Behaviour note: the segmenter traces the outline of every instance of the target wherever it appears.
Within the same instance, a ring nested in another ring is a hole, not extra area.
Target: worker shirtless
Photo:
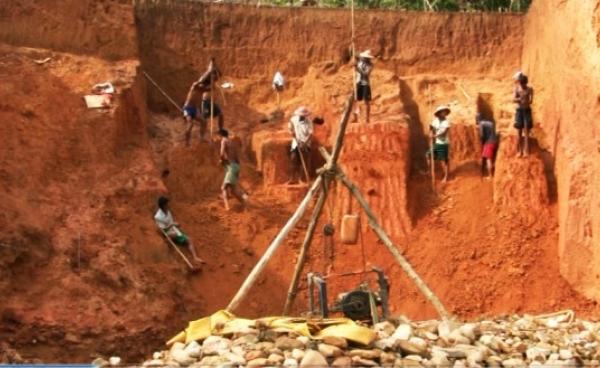
[[[198,107],[202,105],[202,96],[208,87],[198,81],[193,83],[188,92],[183,108],[183,116],[188,125],[185,135],[186,144],[189,148],[191,141],[191,137],[193,126],[197,121],[200,128],[200,136],[201,140],[206,140],[205,136],[206,130],[206,120],[198,114]]]
[[[241,187],[239,183],[240,164],[238,147],[229,139],[229,132],[225,129],[220,129],[219,134],[221,137],[220,160],[225,169],[225,177],[221,189],[225,207],[228,212],[230,210],[229,199],[232,195],[238,199],[243,206],[246,206],[247,195]]]

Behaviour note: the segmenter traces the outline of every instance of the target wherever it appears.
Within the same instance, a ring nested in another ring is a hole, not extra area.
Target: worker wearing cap
[[[439,160],[442,164],[444,172],[444,176],[442,182],[447,183],[449,171],[449,137],[450,123],[447,117],[451,111],[449,107],[445,105],[442,105],[437,108],[434,113],[434,117],[435,117],[430,126],[430,134],[433,144],[433,160],[432,164]],[[430,157],[431,152],[428,152],[428,157]]]
[[[297,182],[300,177],[302,177],[301,171],[305,170],[305,176],[309,175],[309,171],[311,166],[310,153],[310,149],[312,142],[313,129],[313,124],[309,117],[312,113],[305,106],[297,108],[288,124],[288,128],[292,136],[291,149],[291,157],[293,165],[292,177],[291,182]],[[307,176],[306,179],[309,180]]]
[[[158,200],[158,208],[154,218],[155,222],[159,229],[177,245],[183,246],[187,246],[195,261],[199,263],[205,263],[205,261],[199,257],[194,246],[191,242],[186,234],[181,231],[178,223],[174,222],[173,216],[168,205],[169,199],[161,195]]]
[[[372,61],[373,57],[370,50],[367,50],[359,54],[355,69],[356,69],[356,101],[364,101],[366,109],[366,122],[369,123],[370,119],[370,104],[371,98],[370,75],[373,69],[373,65]],[[357,105],[357,109],[355,112],[355,120],[358,120],[359,110]]]

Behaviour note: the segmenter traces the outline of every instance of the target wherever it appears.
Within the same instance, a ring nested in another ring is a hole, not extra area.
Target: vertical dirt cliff
[[[523,67],[536,91],[534,110],[535,130],[542,133],[541,143],[554,155],[548,164],[553,167],[557,177],[558,199],[560,269],[565,278],[578,290],[590,297],[600,301],[600,288],[597,283],[600,278],[600,193],[600,126],[597,120],[600,110],[600,1],[571,1],[550,0],[534,2],[527,16],[523,54]]]

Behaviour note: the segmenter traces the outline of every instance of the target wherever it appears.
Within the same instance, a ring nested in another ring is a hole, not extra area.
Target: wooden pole
[[[301,273],[306,259],[306,255],[312,241],[315,229],[323,209],[327,196],[326,192],[322,190],[319,195],[318,199],[312,214],[310,221],[296,264],[293,276],[288,291],[283,311],[284,316],[288,315],[291,306],[296,296],[298,284],[299,282]]]
[[[143,75],[154,85],[163,96],[181,112],[183,112],[182,108],[159,86],[145,71],[142,71]]]
[[[233,311],[238,307],[240,303],[248,293],[258,277],[264,269],[270,259],[281,244],[287,235],[295,226],[300,219],[301,219],[316,191],[319,190],[322,182],[322,176],[319,176],[315,181],[295,212],[275,238],[271,243],[264,254],[245,280],[240,288],[229,304],[226,309],[229,311]]]
[[[311,182],[310,181],[310,178],[307,167],[304,157],[304,155],[299,145],[298,144],[297,150],[298,148],[298,153],[305,176],[307,183]]]
[[[431,179],[432,189],[435,194],[436,192],[435,169],[434,148],[435,141],[435,137],[432,137],[430,141],[430,161]],[[432,102],[431,88],[429,83],[428,85],[428,89],[429,111],[429,115],[433,114],[432,113]],[[431,134],[431,126],[429,129],[429,133]]]
[[[214,87],[213,78],[213,74],[211,71],[210,78],[210,135],[211,139],[213,138],[214,124],[214,100],[213,95]]]
[[[313,238],[313,234],[324,205],[327,199],[327,193],[323,190],[319,197],[311,218],[296,266],[292,280],[289,288],[287,297],[284,308],[284,316],[288,313],[292,303],[295,298],[297,289],[298,282],[303,265],[305,261],[306,253]],[[353,95],[350,95],[347,100],[344,109],[340,122],[332,155],[326,158],[327,162],[325,166],[325,170],[330,170],[335,167],[343,145],[343,140],[354,100]],[[328,185],[331,178],[324,177],[324,184]],[[319,178],[323,178],[322,172]],[[322,146],[319,150],[324,149]]]
[[[343,183],[351,192],[366,213],[369,220],[369,225],[392,254],[400,266],[428,300],[431,302],[438,313],[444,319],[449,319],[450,315],[445,308],[439,299],[427,285],[419,276],[410,264],[407,259],[403,257],[391,240],[379,224],[377,219],[366,200],[358,188],[339,170],[339,176]]]
[[[194,266],[185,255],[178,247],[173,241],[167,233],[167,232],[162,229],[161,230],[161,231],[163,235],[171,246],[172,246],[192,271],[196,269]]]

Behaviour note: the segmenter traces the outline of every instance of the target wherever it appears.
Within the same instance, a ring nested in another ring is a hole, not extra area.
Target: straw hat
[[[523,72],[519,70],[519,71],[514,74],[516,75],[513,75],[513,80],[519,80],[524,73]]]
[[[301,106],[295,110],[293,115],[305,117],[306,117],[312,114],[311,113],[310,110],[306,107],[305,106]]]
[[[372,54],[370,49],[368,50],[366,50],[360,53],[359,56],[360,58],[364,58],[371,59],[375,57]]]
[[[445,111],[447,111],[448,115],[451,111],[451,109],[446,105],[439,105],[434,112],[434,115],[437,116],[440,112]]]

